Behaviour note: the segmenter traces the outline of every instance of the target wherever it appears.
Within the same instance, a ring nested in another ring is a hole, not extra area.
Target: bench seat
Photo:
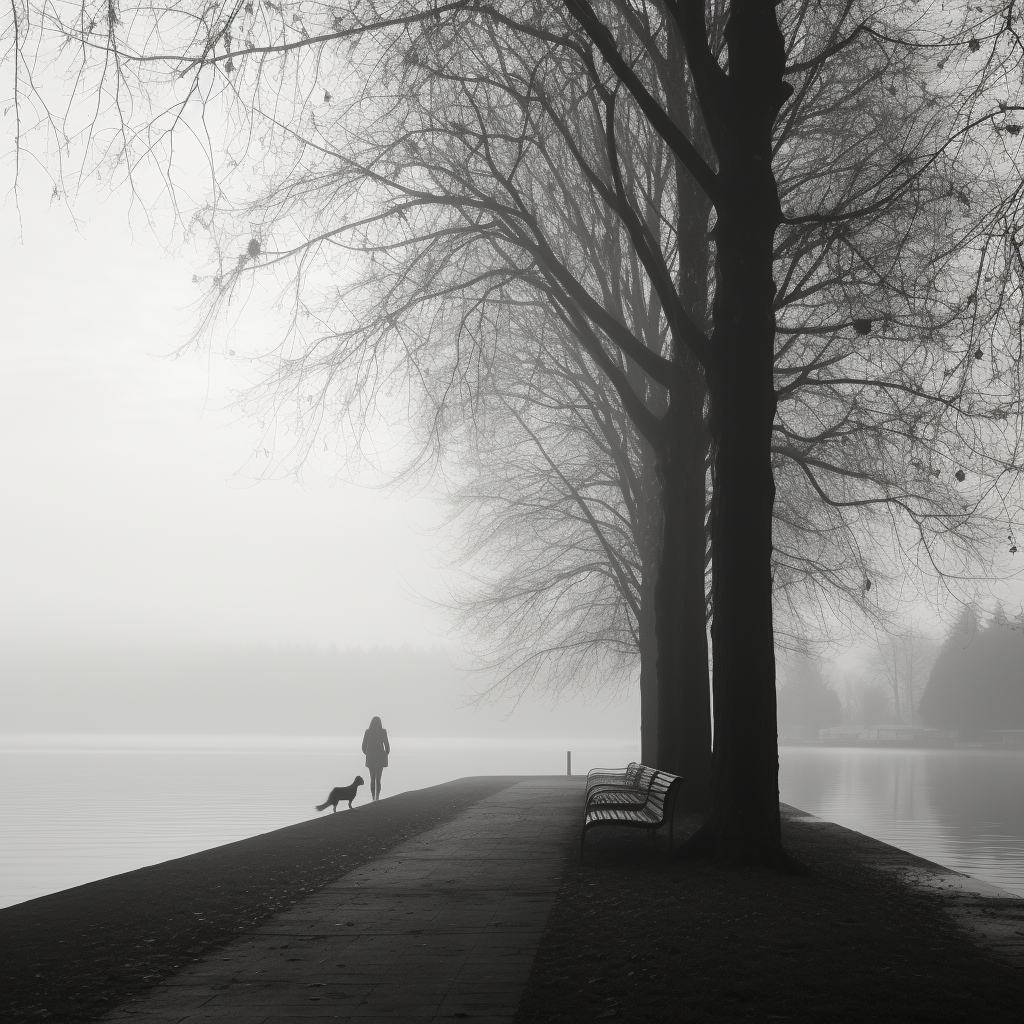
[[[586,805],[587,809],[605,806],[644,806],[647,801],[647,788],[643,790],[631,790],[617,789],[601,790],[592,794]]]
[[[628,815],[623,815],[624,808],[611,806],[599,806],[591,809],[587,816],[587,824],[591,827],[599,823],[614,824],[625,824],[644,827],[660,827],[664,822],[664,817],[657,808],[647,806],[631,808]]]

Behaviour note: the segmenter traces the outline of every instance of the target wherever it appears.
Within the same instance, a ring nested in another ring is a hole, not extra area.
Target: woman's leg
[[[376,800],[377,798],[379,801],[381,785],[381,780],[383,768],[377,769],[377,795]]]
[[[377,799],[379,791],[381,768],[369,768],[370,776],[371,796],[373,800]]]

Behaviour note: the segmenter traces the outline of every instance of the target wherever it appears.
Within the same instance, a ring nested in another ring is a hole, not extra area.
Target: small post
[[[572,776],[571,765],[571,751],[567,751],[566,758],[566,772],[567,776]]]

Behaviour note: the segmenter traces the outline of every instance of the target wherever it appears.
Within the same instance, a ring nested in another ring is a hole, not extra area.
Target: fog
[[[417,596],[430,594],[437,581],[429,528],[435,515],[429,501],[335,483],[311,474],[302,487],[291,478],[262,480],[268,460],[256,458],[259,428],[233,409],[232,393],[243,381],[219,360],[168,357],[187,338],[189,305],[195,298],[187,263],[165,259],[151,237],[130,235],[122,203],[90,209],[76,234],[60,209],[41,209],[30,198],[23,203],[23,243],[13,211],[6,211],[3,271],[10,297],[0,349],[0,430],[7,500],[0,505],[0,552],[5,578],[0,597],[0,639],[31,639],[45,649],[83,643],[245,643],[350,645],[437,643],[444,624]]]
[[[330,461],[307,466],[300,481],[271,466],[257,424],[238,413],[232,396],[251,381],[221,351],[171,357],[188,339],[196,294],[188,258],[170,259],[131,209],[126,197],[83,194],[72,215],[50,197],[49,184],[27,173],[18,203],[2,212],[3,269],[9,297],[0,345],[0,435],[6,499],[0,506],[0,731],[269,732],[312,734],[352,732],[369,713],[390,717],[402,731],[459,735],[588,735],[635,738],[637,699],[596,694],[554,707],[542,694],[478,708],[466,699],[488,681],[466,677],[454,666],[449,622],[432,599],[444,594],[445,553],[437,509],[426,494],[357,487]],[[266,296],[255,296],[234,329],[256,349],[279,331]],[[1017,581],[1001,593],[1011,608],[1020,604]],[[831,686],[837,687],[841,657],[824,667]]]
[[[246,382],[223,359],[170,356],[188,338],[190,306],[196,295],[188,262],[168,259],[145,231],[130,232],[127,203],[84,201],[76,206],[76,222],[27,177],[20,210],[3,211],[3,270],[9,297],[0,349],[0,432],[7,498],[0,506],[0,732],[199,733],[332,735],[360,733],[372,715],[380,715],[396,734],[636,737],[636,705],[577,700],[555,707],[545,698],[476,707],[466,699],[489,683],[457,669],[445,619],[432,599],[444,593],[437,510],[427,496],[356,486],[328,463],[310,468],[301,480],[268,469],[257,424],[237,413],[231,395]],[[272,336],[274,322],[252,315],[239,328]]]
[[[557,737],[629,741],[636,740],[636,699],[611,694],[603,701],[572,699],[554,705],[545,695],[533,694],[522,700],[474,701],[473,696],[493,680],[461,671],[452,653],[441,648],[322,649],[311,647],[123,647],[54,653],[38,649],[8,650],[5,657],[7,684],[0,695],[0,717],[5,731],[31,733],[91,733],[255,735],[360,735],[373,715],[381,717],[392,736]]]

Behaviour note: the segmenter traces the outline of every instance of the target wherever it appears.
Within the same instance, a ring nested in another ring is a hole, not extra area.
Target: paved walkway
[[[567,856],[573,854],[580,824],[583,778],[525,780],[477,803],[447,824],[418,835],[350,873],[203,960],[190,965],[145,996],[124,1005],[105,1017],[108,1022],[158,1024],[205,1022],[274,1024],[319,1018],[368,1024],[376,1020],[388,1022],[469,1019],[479,1022],[511,1022],[531,968]]]

